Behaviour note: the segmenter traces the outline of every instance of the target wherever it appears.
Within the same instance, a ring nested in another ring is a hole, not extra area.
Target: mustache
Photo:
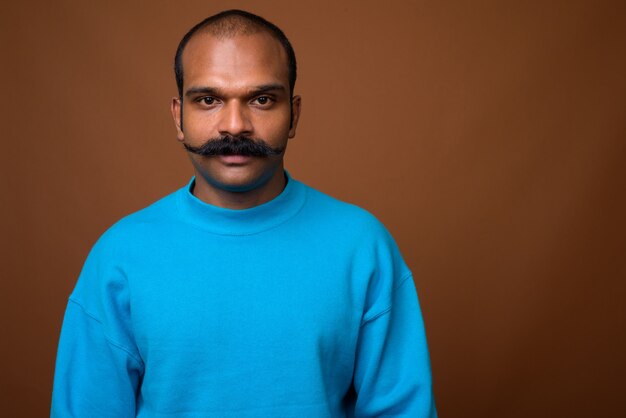
[[[183,144],[187,151],[203,156],[234,155],[239,155],[261,157],[265,157],[279,155],[284,152],[285,147],[272,147],[264,140],[257,138],[255,139],[244,136],[236,135],[222,135],[222,136],[210,139],[200,146],[193,146],[183,142]]]

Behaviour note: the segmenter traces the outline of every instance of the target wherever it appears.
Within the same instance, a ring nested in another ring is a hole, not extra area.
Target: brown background
[[[100,234],[117,219],[184,185],[192,169],[176,138],[167,106],[176,89],[170,65],[177,43],[187,29],[206,16],[226,8],[239,7],[261,14],[281,26],[292,40],[299,58],[300,77],[295,90],[304,97],[300,131],[288,150],[288,167],[293,176],[330,194],[365,207],[381,219],[393,233],[415,275],[429,337],[438,408],[442,417],[625,417],[626,291],[626,117],[626,12],[624,1],[515,2],[511,1],[184,1],[155,1],[62,1],[14,2],[2,5],[2,106],[1,261],[2,375],[0,415],[14,417],[47,416],[56,348],[65,303],[90,248]]]

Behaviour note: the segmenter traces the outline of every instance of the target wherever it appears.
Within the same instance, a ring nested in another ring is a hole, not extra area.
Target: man
[[[68,304],[59,345],[52,403],[52,417],[362,417],[387,416],[436,417],[425,334],[412,277],[390,235],[374,217],[358,208],[333,199],[291,178],[282,166],[287,141],[296,134],[302,98],[293,95],[297,66],[291,45],[281,30],[258,16],[234,9],[208,18],[190,30],[180,44],[174,62],[179,92],[171,106],[178,138],[188,152],[196,174],[187,186],[144,209],[121,220],[106,232],[93,247]]]

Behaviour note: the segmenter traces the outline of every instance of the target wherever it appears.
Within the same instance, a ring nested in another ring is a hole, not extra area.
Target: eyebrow
[[[258,86],[252,90],[252,92],[257,94],[259,93],[263,93],[273,91],[284,91],[286,90],[284,86],[280,84],[268,84],[264,85]]]
[[[188,97],[198,94],[218,95],[219,89],[208,87],[192,87],[185,92],[185,96]]]
[[[188,97],[200,94],[213,95],[220,95],[222,91],[220,88],[197,86],[199,87],[191,87],[185,92],[185,96]],[[286,88],[281,84],[265,84],[263,85],[256,86],[250,89],[250,94],[254,95],[255,94],[265,93],[273,91],[286,91]]]

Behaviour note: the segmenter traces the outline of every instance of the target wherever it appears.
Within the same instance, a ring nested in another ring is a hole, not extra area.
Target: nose
[[[252,133],[252,126],[246,106],[234,101],[226,104],[220,113],[220,117],[218,130],[221,135],[231,134],[229,135],[243,135]]]

